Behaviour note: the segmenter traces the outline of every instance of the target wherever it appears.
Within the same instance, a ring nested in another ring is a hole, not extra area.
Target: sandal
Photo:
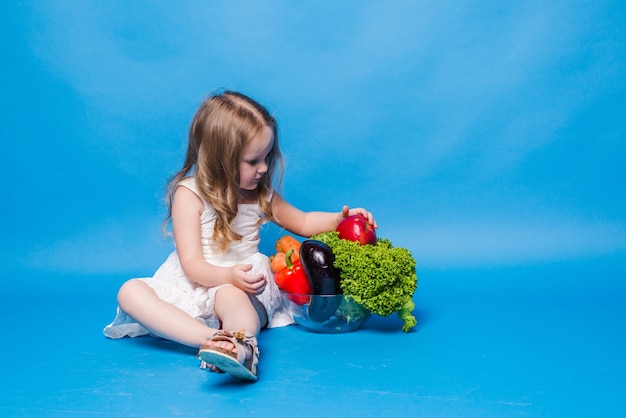
[[[250,341],[255,337],[246,337],[243,330],[238,332],[220,331],[214,334],[209,341],[213,342],[222,341],[226,341],[230,342],[235,346],[236,352],[211,345],[204,344],[200,349],[197,356],[202,362],[201,368],[206,368],[206,364],[210,364],[221,371],[226,372],[240,379],[253,381],[257,381],[257,366],[260,353],[257,345]]]

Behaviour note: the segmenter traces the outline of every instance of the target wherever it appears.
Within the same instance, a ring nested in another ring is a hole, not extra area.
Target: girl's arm
[[[239,265],[231,267],[216,266],[205,261],[202,250],[201,237],[201,215],[204,209],[203,203],[197,195],[186,187],[178,187],[175,192],[172,207],[172,226],[176,248],[183,271],[189,279],[204,286],[211,287],[223,284],[231,284],[251,294],[257,294],[262,291],[265,285],[263,274],[252,275],[247,273],[252,267],[251,265]]]
[[[345,205],[340,212],[305,212],[293,206],[286,201],[275,191],[271,201],[274,219],[274,222],[281,227],[295,234],[305,237],[311,237],[312,235],[335,230],[337,226],[345,217],[356,214],[361,214],[377,229],[377,225],[372,214],[363,208],[356,208],[350,209]]]

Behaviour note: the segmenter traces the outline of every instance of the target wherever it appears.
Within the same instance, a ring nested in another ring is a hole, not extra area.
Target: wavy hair
[[[275,174],[279,174],[278,185],[282,181],[283,169],[283,161],[279,146],[276,120],[267,109],[246,95],[232,91],[225,91],[209,97],[202,103],[191,122],[187,152],[182,168],[174,175],[168,184],[166,204],[168,212],[164,225],[171,221],[173,196],[179,182],[193,173],[200,196],[212,205],[216,212],[217,218],[215,224],[212,245],[214,249],[225,252],[231,243],[243,238],[231,228],[231,223],[238,213],[238,206],[240,199],[240,184],[239,165],[243,150],[266,126],[271,129],[274,139],[273,145],[267,157],[268,168],[258,185],[258,204],[265,217],[259,219],[259,224],[273,218],[269,197],[273,187]]]

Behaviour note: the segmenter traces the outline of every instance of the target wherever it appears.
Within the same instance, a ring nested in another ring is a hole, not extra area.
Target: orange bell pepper
[[[284,235],[276,241],[276,251],[279,253],[287,253],[291,249],[293,250],[292,261],[296,262],[299,258],[299,252],[301,244],[299,241],[292,236],[288,235]]]

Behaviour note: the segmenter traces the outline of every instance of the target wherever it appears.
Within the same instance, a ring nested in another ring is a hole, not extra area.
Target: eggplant
[[[313,240],[305,240],[300,247],[300,262],[311,285],[312,293],[311,301],[307,309],[309,318],[317,322],[323,322],[329,319],[336,311],[341,303],[342,297],[333,297],[324,295],[341,295],[340,280],[339,270],[334,267],[334,255],[330,247],[321,241]]]

